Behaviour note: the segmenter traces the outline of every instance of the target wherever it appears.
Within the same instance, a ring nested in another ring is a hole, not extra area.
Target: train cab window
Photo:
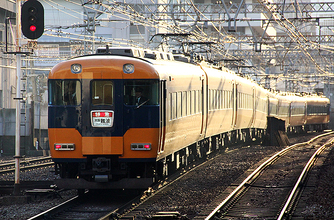
[[[49,80],[49,104],[52,105],[79,105],[81,102],[81,84],[79,80]]]
[[[113,105],[113,97],[114,89],[113,82],[109,80],[93,80],[92,83],[91,89],[92,103],[94,105]]]
[[[159,85],[157,80],[128,80],[124,82],[124,104],[127,105],[135,105],[139,106],[144,105],[158,105],[159,95],[158,90],[159,92]]]

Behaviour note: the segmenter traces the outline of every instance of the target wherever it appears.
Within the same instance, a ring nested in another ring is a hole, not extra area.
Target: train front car
[[[49,139],[51,154],[55,163],[56,171],[62,179],[57,181],[57,186],[64,188],[80,189],[109,188],[122,188],[145,189],[154,182],[159,133],[159,76],[151,64],[142,60],[128,57],[104,55],[95,55],[76,58],[56,65],[49,74],[49,105],[48,109]]]

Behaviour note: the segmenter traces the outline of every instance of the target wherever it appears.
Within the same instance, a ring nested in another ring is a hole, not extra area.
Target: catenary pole
[[[21,90],[20,86],[21,82],[21,54],[19,53],[21,49],[21,0],[16,0],[16,35],[17,33],[16,40],[16,53],[16,66],[16,83],[17,81],[16,90],[16,122],[15,143],[15,178],[14,191],[14,195],[19,195],[20,193],[20,157],[21,159],[20,150],[20,133],[21,115],[20,104],[21,96],[20,98]]]

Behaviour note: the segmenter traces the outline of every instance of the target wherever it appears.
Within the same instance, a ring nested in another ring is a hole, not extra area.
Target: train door
[[[302,122],[304,124],[306,124],[307,118],[307,102],[305,102],[303,108],[304,109],[303,116],[304,114]]]
[[[292,102],[289,101],[288,106],[288,122],[287,120],[288,125],[290,125],[292,116]]]
[[[256,102],[256,92],[254,86],[252,89],[253,92],[252,97],[252,111],[253,109],[252,114],[251,123],[251,127],[255,127],[254,126],[256,115],[255,100]]]
[[[202,104],[202,118],[201,131],[200,133],[202,137],[205,137],[206,132],[207,128],[208,118],[208,82],[206,73],[204,72],[201,79],[202,83],[202,100],[201,98]]]
[[[164,150],[165,137],[166,129],[166,119],[167,121],[166,114],[166,101],[167,97],[166,86],[166,80],[162,80],[160,83],[160,101],[159,99],[160,105],[160,121],[159,140],[159,144],[158,153],[162,153]]]
[[[238,95],[237,84],[233,79],[232,84],[232,114],[232,129],[234,129],[237,124],[237,118],[238,110],[237,112],[238,106],[237,107],[238,99]]]
[[[83,103],[82,128],[82,133],[83,137],[82,142],[82,151],[83,155],[98,154],[102,155],[107,154],[123,154],[123,148],[117,147],[111,147],[114,146],[120,146],[123,142],[122,138],[112,138],[112,136],[120,136],[122,129],[122,121],[118,120],[122,117],[122,105],[117,104],[122,102],[122,98],[116,95],[121,91],[121,87],[116,80],[108,79],[95,79],[91,80],[85,80],[84,88],[90,88],[85,90],[82,102]]]

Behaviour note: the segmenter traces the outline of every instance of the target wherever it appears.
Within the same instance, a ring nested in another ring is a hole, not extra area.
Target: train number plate
[[[92,126],[95,127],[112,127],[113,125],[114,112],[112,111],[98,110],[94,110],[96,111],[91,111],[91,118]]]

